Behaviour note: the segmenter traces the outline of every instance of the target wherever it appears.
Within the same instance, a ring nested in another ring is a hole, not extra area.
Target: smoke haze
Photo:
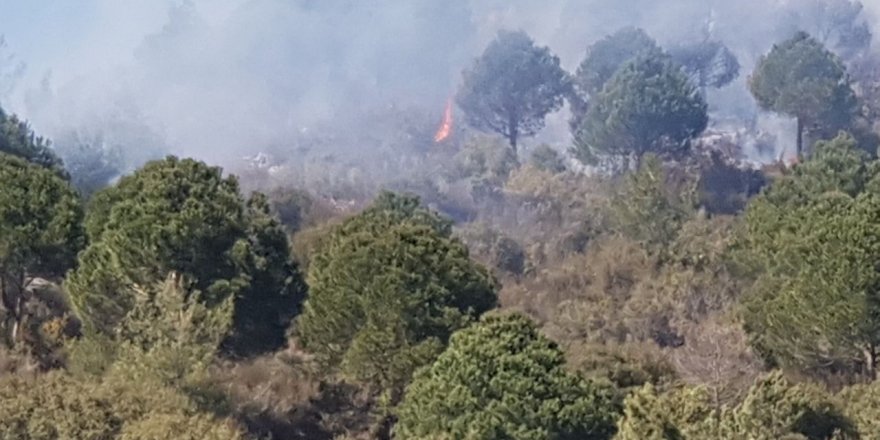
[[[819,0],[547,0],[455,0],[433,1],[387,0],[218,0],[121,2],[109,0],[19,2],[15,0],[0,0],[0,34],[5,34],[9,48],[28,67],[2,105],[30,120],[38,132],[55,139],[71,133],[112,139],[125,148],[133,163],[167,152],[198,157],[218,164],[231,163],[244,155],[269,150],[294,154],[304,136],[326,136],[326,148],[367,157],[401,118],[432,131],[441,122],[445,100],[454,92],[462,70],[502,28],[523,29],[559,55],[566,69],[574,72],[589,44],[623,26],[640,26],[665,46],[712,37],[729,44],[744,68],[738,81],[709,95],[715,119],[752,117],[757,110],[743,85],[756,59],[774,43],[801,29],[816,32],[826,18],[815,6]],[[539,139],[565,146],[569,138],[563,112],[553,117]],[[876,21],[880,13],[880,1],[869,0],[861,19]],[[429,143],[432,133],[416,134],[413,142]]]

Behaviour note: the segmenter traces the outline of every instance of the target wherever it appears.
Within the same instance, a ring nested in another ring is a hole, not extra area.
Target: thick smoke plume
[[[0,9],[12,12],[0,15],[0,28],[17,60],[29,66],[2,105],[30,120],[38,131],[63,143],[65,139],[92,139],[120,146],[131,167],[146,158],[170,152],[227,164],[264,150],[294,162],[299,155],[318,154],[367,161],[391,142],[410,142],[417,148],[429,148],[447,99],[454,91],[462,70],[502,28],[522,29],[557,53],[569,71],[575,70],[589,44],[623,26],[641,26],[666,47],[709,37],[725,42],[739,58],[744,73],[739,80],[709,96],[716,124],[732,118],[767,125],[744,87],[745,77],[759,56],[774,43],[801,29],[820,34],[833,18],[824,7],[849,0],[547,0],[454,0],[432,1],[386,0],[208,0],[143,2],[138,5],[107,0],[87,0],[75,11],[57,2],[17,2],[0,0]],[[553,116],[540,139],[565,148],[568,138],[565,114]],[[857,20],[876,21],[880,15],[880,4],[871,0]]]

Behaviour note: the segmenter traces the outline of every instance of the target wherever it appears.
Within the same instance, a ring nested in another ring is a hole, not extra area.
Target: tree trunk
[[[11,338],[11,346],[14,348],[18,340],[18,337],[21,324],[21,309],[22,301],[20,295],[15,300],[16,311],[13,318],[11,333],[10,340]]]
[[[14,324],[12,301],[10,301],[10,293],[7,289],[8,286],[6,273],[4,269],[0,268],[0,301],[0,305],[2,305],[2,309],[5,313],[3,319],[2,326],[3,336],[6,343],[10,348],[13,346],[14,340],[11,336],[9,330]]]
[[[515,155],[517,154],[518,133],[517,126],[513,125],[510,130],[509,137],[508,137],[510,145]]]
[[[24,290],[27,288],[24,274],[11,274],[5,270],[0,270],[0,296],[2,296],[2,306],[6,313],[4,325],[8,345],[13,348],[16,344],[18,339],[24,317],[24,308],[26,301]]]
[[[803,153],[803,133],[804,131],[803,120],[800,116],[796,119],[797,121],[797,135],[796,148],[797,158],[799,161]]]
[[[868,378],[872,381],[876,380],[877,376],[876,371],[876,358],[877,354],[874,345],[870,345],[863,349],[863,354],[865,358],[865,372]]]
[[[507,111],[508,123],[508,129],[507,138],[512,149],[515,155],[517,155],[517,148],[519,133],[518,118],[515,112],[511,111]]]

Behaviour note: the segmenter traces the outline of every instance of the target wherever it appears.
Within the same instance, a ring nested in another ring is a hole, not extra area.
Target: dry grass
[[[344,435],[354,438],[374,438],[369,433],[376,430],[375,399],[359,387],[338,381],[318,368],[309,355],[292,344],[285,351],[239,363],[231,363],[216,367],[214,378],[216,386],[223,390],[229,400],[231,413],[246,426],[251,434],[261,438],[301,440],[329,440]]]
[[[15,375],[35,376],[41,369],[38,360],[21,350],[12,350],[5,347],[0,347],[0,376]]]
[[[753,354],[747,343],[747,337],[740,324],[720,316],[716,316],[688,328],[684,332],[686,342],[684,346],[674,350],[669,350],[669,358],[682,381],[694,385],[702,385],[708,390],[715,406],[719,408],[724,405],[737,402],[748,390],[762,371],[762,364]]]
[[[214,374],[215,386],[223,390],[229,400],[231,412],[244,423],[254,434],[276,438],[307,438],[309,428],[308,411],[310,400],[318,394],[318,383],[313,379],[309,357],[293,348],[282,352],[239,363],[230,363],[216,367]]]

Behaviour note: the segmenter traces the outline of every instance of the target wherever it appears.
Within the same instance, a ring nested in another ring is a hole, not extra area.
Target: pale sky
[[[158,31],[165,23],[170,5],[179,4],[181,0],[0,0],[0,34],[5,36],[10,50],[22,61],[28,65],[27,82],[32,83],[39,80],[48,69],[52,69],[54,78],[62,79],[84,73],[96,67],[107,68],[128,61],[134,48],[142,41],[145,35]],[[245,0],[197,0],[194,4],[210,4],[211,8],[199,8],[202,18],[211,21],[223,19],[229,11]]]

